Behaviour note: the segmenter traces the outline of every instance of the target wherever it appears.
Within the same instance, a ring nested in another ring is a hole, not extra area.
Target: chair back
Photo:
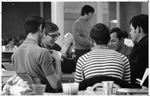
[[[17,75],[25,81],[27,81],[28,84],[40,84],[41,82],[42,81],[38,78],[34,78],[28,74],[26,73],[17,73]]]
[[[107,76],[93,76],[95,77],[88,78],[84,80],[81,82],[80,82],[79,86],[79,90],[87,90],[85,89],[89,86],[92,86],[97,83],[101,83],[103,81],[114,81],[114,83],[118,85],[122,88],[133,88],[133,86],[127,82],[121,79],[113,77]]]

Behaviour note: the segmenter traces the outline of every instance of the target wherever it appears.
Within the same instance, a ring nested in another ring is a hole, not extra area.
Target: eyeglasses
[[[51,39],[55,39],[59,37],[60,35],[59,31],[57,34],[51,34],[51,35],[46,33],[46,35],[50,36],[51,37],[53,38]]]

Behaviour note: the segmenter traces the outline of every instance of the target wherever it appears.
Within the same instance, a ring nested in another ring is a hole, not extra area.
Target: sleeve
[[[46,76],[47,76],[51,75],[55,73],[55,70],[53,66],[51,58],[50,53],[48,50],[44,50],[44,52],[43,50],[38,59],[42,69],[45,75]]]
[[[83,61],[82,57],[80,57],[77,62],[76,68],[75,71],[75,82],[79,83],[80,82],[84,80],[83,69],[83,65],[84,61]]]
[[[130,64],[128,58],[126,56],[122,55],[124,67],[124,71],[123,80],[124,80],[130,83],[131,81],[131,75]]]
[[[92,42],[91,40],[90,42],[90,38],[87,38],[82,36],[83,34],[83,32],[82,32],[80,24],[76,23],[74,23],[73,26],[72,30],[74,37],[75,42],[82,46],[87,47],[91,47],[93,45]]]

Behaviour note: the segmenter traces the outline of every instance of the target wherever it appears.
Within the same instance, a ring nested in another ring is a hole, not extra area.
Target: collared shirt
[[[124,43],[120,51],[117,51],[120,53],[128,57],[128,59],[131,52],[132,48],[133,47],[129,47],[126,45]]]
[[[36,40],[29,38],[27,38],[18,48],[13,54],[12,57],[12,62],[14,65],[15,69],[17,73],[26,73],[32,75],[30,76],[41,78],[43,80],[47,81],[46,76],[47,76],[51,75],[55,73],[55,71],[52,65],[52,62],[50,58],[50,55],[47,49],[39,47],[37,42],[36,41]]]

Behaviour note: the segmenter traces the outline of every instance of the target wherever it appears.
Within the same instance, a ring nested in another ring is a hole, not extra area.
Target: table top
[[[2,76],[12,76],[16,74],[16,73],[17,72],[13,71],[2,70]]]
[[[12,71],[2,70],[2,76],[13,76],[15,74],[17,73],[14,71]],[[72,74],[62,74],[62,78],[74,78],[74,75]]]
[[[90,91],[90,90],[78,91],[78,94],[77,95],[104,95],[104,92],[101,91]],[[138,93],[139,93],[140,96],[147,96],[148,95],[148,90],[139,89],[138,91],[140,90],[140,92],[137,93],[137,94],[133,94],[131,96],[138,96]],[[53,96],[53,95],[57,95],[58,96],[58,95],[68,95],[62,92],[62,93],[44,93],[44,96],[49,96],[52,95]],[[135,91],[136,89],[127,89],[131,91]],[[111,96],[119,96],[120,95],[112,94]],[[143,91],[144,92],[144,94],[142,94],[140,93],[141,92]],[[130,94],[126,94],[126,96],[130,96]],[[136,91],[137,92],[137,91]],[[122,96],[122,95],[121,96]],[[125,96],[125,95],[124,96]]]
[[[15,51],[2,51],[2,53],[11,53],[11,54]]]
[[[146,94],[147,93],[148,95],[148,90],[146,89],[133,89],[125,88],[121,88],[117,90],[119,91],[117,92],[124,93],[137,93],[135,94],[141,93],[145,93]]]

